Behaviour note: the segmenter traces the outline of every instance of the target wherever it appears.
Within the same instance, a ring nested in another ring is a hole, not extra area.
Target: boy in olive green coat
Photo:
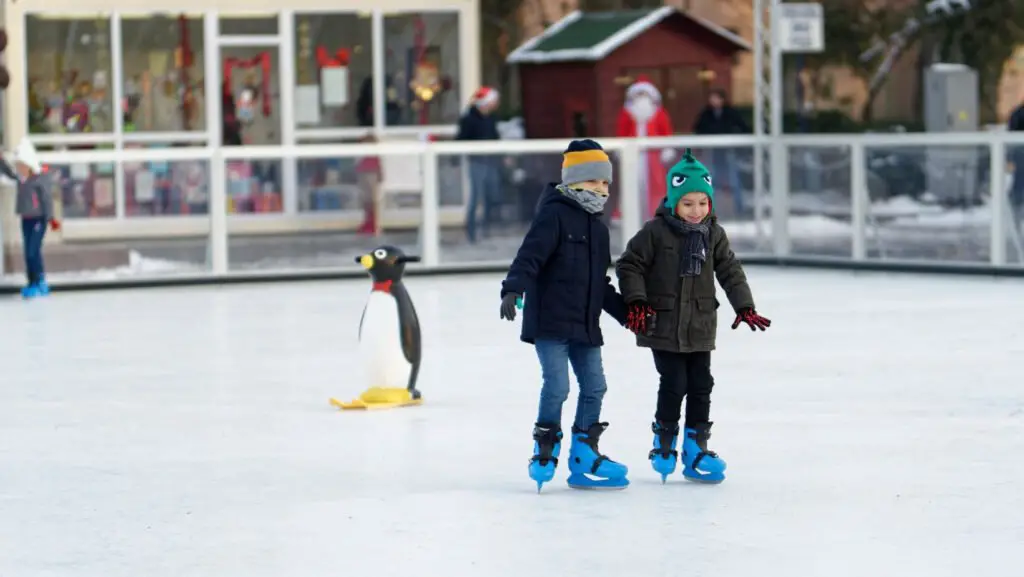
[[[676,450],[682,406],[685,397],[685,436],[682,447],[683,475],[690,480],[714,483],[723,482],[726,463],[706,446],[710,435],[710,397],[714,382],[710,369],[710,356],[715,347],[718,301],[716,297],[715,276],[737,314],[732,329],[745,322],[753,330],[765,330],[771,322],[756,313],[753,298],[745,274],[713,212],[714,191],[710,172],[687,150],[685,156],[667,174],[667,198],[655,215],[630,241],[616,268],[621,292],[629,308],[628,327],[637,334],[637,345],[652,349],[660,380],[655,421],[652,426],[655,436],[650,458],[653,467],[664,479],[675,471],[678,454]]]

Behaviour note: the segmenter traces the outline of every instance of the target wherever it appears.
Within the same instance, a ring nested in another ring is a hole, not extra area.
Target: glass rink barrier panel
[[[53,195],[55,215],[61,224],[59,230],[49,230],[44,239],[43,255],[49,280],[108,280],[183,274],[204,274],[210,271],[209,233],[210,153],[202,149],[162,149],[115,152],[108,150],[62,151],[40,151],[39,156]],[[22,258],[9,258],[6,271],[16,279],[23,278]]]
[[[868,259],[918,260],[983,264],[991,261],[993,211],[990,162],[991,147],[984,145],[869,145],[864,148],[864,170],[869,200],[866,213],[864,234]]]
[[[995,176],[993,184],[1004,192],[999,210],[992,210],[994,219],[997,212],[1002,214],[1001,226],[993,226],[994,231],[1002,230],[1002,234],[996,237],[1003,240],[993,242],[994,251],[1002,254],[996,254],[992,261],[1018,267],[1024,265],[1024,206],[1024,142],[1017,144],[1008,144],[1002,157],[1004,161],[993,163],[992,169]],[[1001,175],[1002,181],[997,180]],[[998,202],[1000,198],[994,198]]]
[[[714,194],[713,210],[729,237],[733,250],[743,254],[768,254],[771,250],[770,198],[768,194],[767,162],[763,166],[763,189],[757,197],[754,165],[755,147],[746,141],[750,138],[714,137],[714,145],[702,143],[705,139],[695,139],[688,145],[661,145],[642,148],[637,162],[638,177],[633,189],[638,198],[644,220],[651,218],[657,208],[663,204],[667,193],[669,174],[674,165],[684,159],[686,148],[690,148],[694,159],[703,164],[712,178]]]
[[[333,145],[307,145],[296,147],[223,148],[225,168],[224,181],[228,231],[228,260],[230,270],[240,272],[354,268],[359,266],[356,259],[380,245],[396,245],[409,255],[421,253],[423,174],[423,143],[392,143],[384,147],[367,144]]]
[[[849,146],[792,146],[787,148],[789,200],[787,225],[791,254],[798,256],[819,256],[841,258],[850,258],[852,254],[853,234],[853,210],[851,190],[851,155]],[[769,220],[766,227],[773,225]]]
[[[475,142],[456,142],[440,145],[436,158],[439,211],[442,226],[440,253],[441,262],[447,264],[483,262],[511,264],[546,193],[549,184],[561,182],[563,153],[568,141],[521,141]],[[622,182],[619,155],[612,150],[607,151],[613,174],[609,197],[602,218],[610,229],[610,247],[612,256],[618,256],[624,248],[621,226],[620,196],[626,191],[635,192],[635,185],[629,186]],[[444,147],[454,148],[458,151],[448,152]]]

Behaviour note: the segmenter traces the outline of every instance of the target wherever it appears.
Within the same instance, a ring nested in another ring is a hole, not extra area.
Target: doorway
[[[281,97],[289,82],[284,78],[282,60],[286,54],[278,28],[278,16],[273,18],[229,19],[221,17],[219,23],[217,64],[220,70],[219,96],[221,125],[221,143],[225,146],[275,146],[292,144],[286,133],[287,116],[283,108],[289,104]],[[294,186],[294,159],[234,159],[225,163],[228,214],[281,213],[290,207]]]

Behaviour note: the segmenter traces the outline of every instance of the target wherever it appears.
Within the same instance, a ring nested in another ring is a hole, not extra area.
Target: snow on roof
[[[672,15],[681,15],[742,49],[750,50],[752,45],[741,37],[710,21],[667,6],[652,11],[644,10],[586,13],[574,11],[549,27],[541,34],[529,40],[511,53],[507,59],[508,63],[542,63],[577,60],[598,61]]]

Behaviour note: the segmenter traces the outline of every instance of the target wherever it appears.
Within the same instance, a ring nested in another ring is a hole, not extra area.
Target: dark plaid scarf
[[[673,215],[664,215],[663,217],[675,234],[683,238],[684,242],[680,257],[680,277],[687,277],[700,276],[703,265],[706,261],[709,247],[709,236],[710,228],[706,221],[699,224],[692,224]]]

